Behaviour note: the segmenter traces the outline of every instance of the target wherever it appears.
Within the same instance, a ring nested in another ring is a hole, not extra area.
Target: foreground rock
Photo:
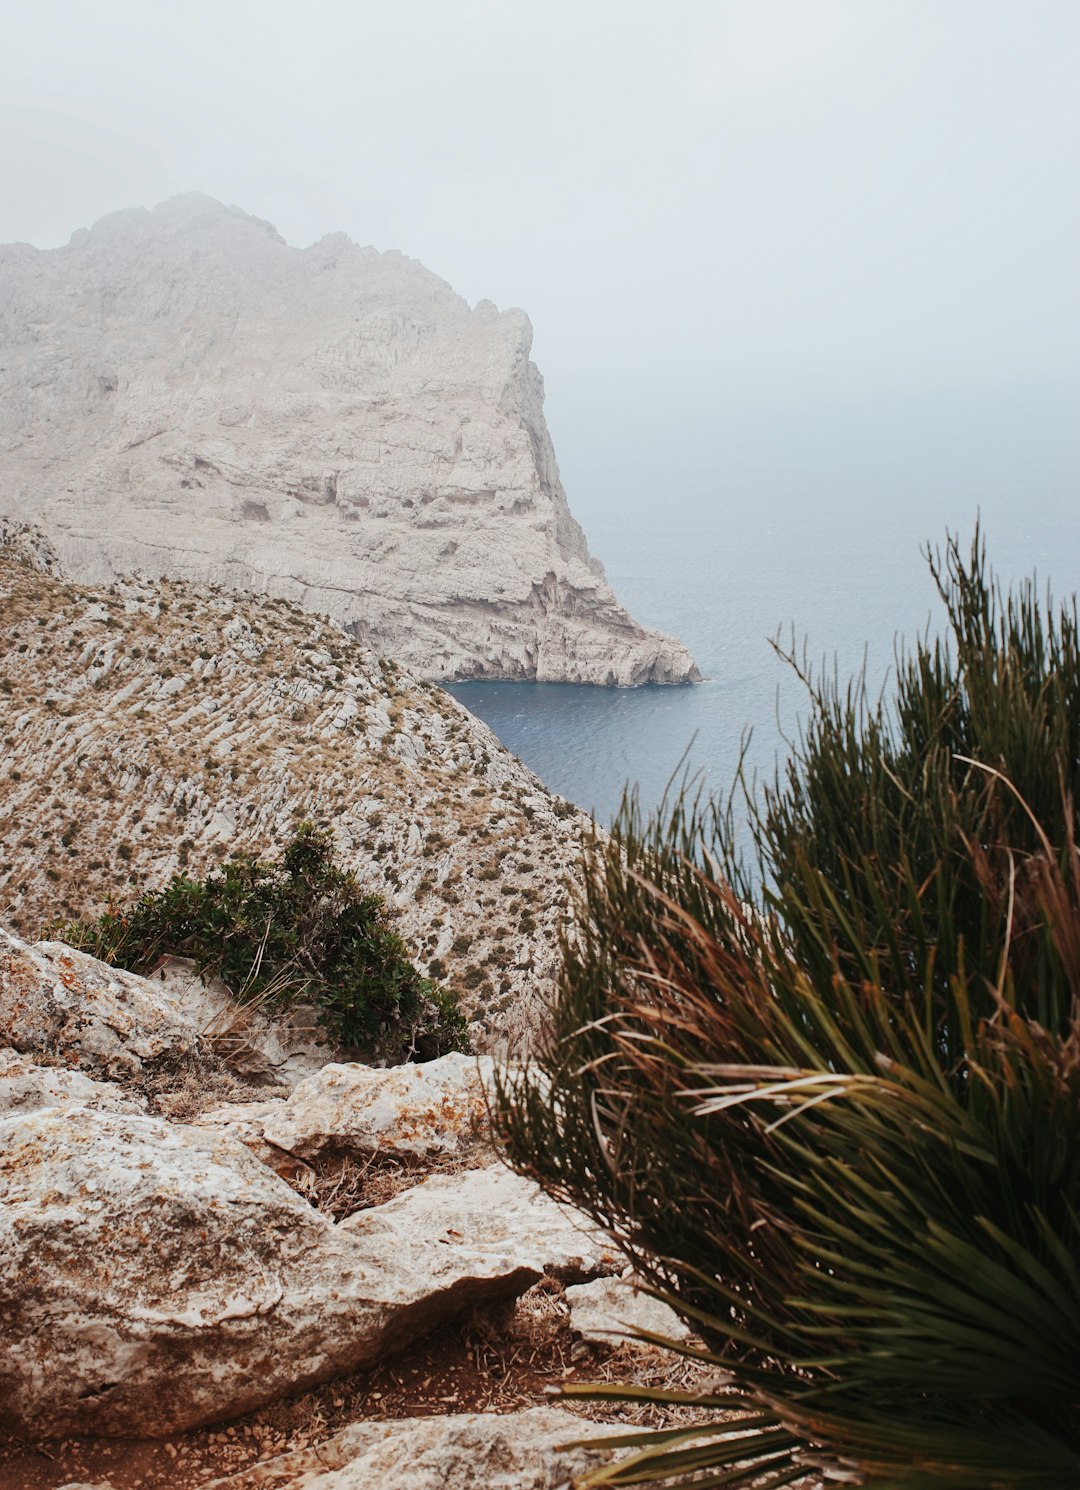
[[[156,991],[148,981],[112,967],[58,942],[42,942],[30,945],[0,928],[0,1043],[18,1051],[46,1055],[108,1079],[139,1079],[151,1065],[194,1057],[200,1049],[198,1029],[169,999]]]
[[[199,1114],[196,1124],[234,1136],[277,1173],[303,1190],[313,1175],[309,1164],[325,1157],[358,1163],[376,1156],[424,1166],[467,1157],[478,1159],[486,1146],[488,1127],[485,1086],[491,1082],[492,1059],[453,1053],[430,1062],[383,1068],[333,1062],[300,1083],[287,1099],[222,1103]]]
[[[284,1105],[284,1098],[273,1098],[263,1101],[252,1101],[219,1103],[196,1115],[192,1120],[195,1126],[211,1130],[239,1141],[257,1158],[294,1187],[303,1191],[306,1181],[314,1182],[314,1173],[308,1165],[285,1151],[267,1143],[263,1136],[263,1125],[268,1118]]]
[[[299,1159],[313,1160],[328,1152],[359,1158],[376,1153],[426,1162],[476,1151],[488,1129],[485,1084],[490,1082],[493,1063],[490,1057],[477,1058],[453,1053],[433,1061],[387,1068],[333,1063],[301,1082],[286,1101],[225,1105],[209,1111],[199,1120],[208,1125],[230,1127],[248,1146],[268,1144]]]
[[[318,1023],[318,1010],[309,1005],[291,1005],[286,1008],[239,1004],[225,983],[216,978],[200,978],[191,959],[168,957],[150,980],[197,1025],[207,1046],[235,1073],[256,1085],[288,1092],[339,1054]]]
[[[571,1329],[586,1341],[614,1345],[633,1343],[643,1332],[681,1343],[689,1339],[691,1332],[683,1320],[666,1304],[641,1290],[630,1276],[601,1278],[566,1289],[566,1300],[570,1310]]]
[[[482,1169],[435,1175],[380,1206],[356,1212],[341,1222],[338,1230],[360,1240],[376,1255],[396,1258],[410,1271],[431,1268],[433,1280],[449,1279],[461,1256],[477,1256],[487,1268],[507,1270],[522,1268],[531,1273],[530,1283],[546,1271],[566,1281],[579,1281],[619,1271],[624,1263],[609,1239],[578,1213],[563,1208],[542,1194],[538,1186],[496,1163]]]
[[[151,1437],[231,1417],[378,1359],[475,1304],[517,1295],[549,1269],[566,1278],[589,1278],[619,1265],[604,1239],[579,1227],[530,1183],[499,1168],[435,1178],[336,1227],[229,1136],[141,1117],[64,1106],[0,1118],[0,1427],[31,1437],[96,1434]]]
[[[194,194],[106,218],[59,249],[40,252],[24,244],[0,247],[0,440],[5,452],[4,511],[45,528],[73,576],[99,584],[130,573],[164,574],[290,597],[429,679],[498,676],[612,684],[683,681],[697,672],[683,645],[640,626],[619,606],[568,507],[543,413],[543,382],[529,356],[533,331],[524,312],[469,305],[433,274],[397,252],[380,254],[337,233],[304,250],[288,247],[267,223]]]
[[[241,1474],[214,1482],[207,1490],[335,1490],[483,1490],[565,1490],[572,1475],[581,1474],[601,1460],[600,1451],[563,1446],[580,1439],[600,1439],[625,1430],[588,1422],[560,1409],[540,1407],[510,1414],[463,1414],[354,1424],[315,1449],[277,1457]]]
[[[102,1110],[132,1114],[145,1111],[145,1099],[127,1096],[116,1084],[96,1081],[78,1071],[59,1066],[43,1066],[12,1050],[0,1050],[0,1116],[16,1112],[24,1113],[44,1108],[71,1105],[85,1106]]]

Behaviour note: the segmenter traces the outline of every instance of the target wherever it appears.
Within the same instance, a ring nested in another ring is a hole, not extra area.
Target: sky
[[[737,500],[781,489],[792,502],[871,492],[888,501],[923,485],[1035,482],[1059,494],[1080,474],[1075,414],[1080,396],[1080,7],[1075,0],[554,0],[220,0],[148,5],[145,0],[40,0],[7,16],[0,58],[0,239],[54,247],[107,212],[199,189],[273,222],[291,244],[305,245],[332,231],[418,258],[468,298],[525,307],[533,321],[552,430],[572,505],[585,519],[637,493],[675,502]]]

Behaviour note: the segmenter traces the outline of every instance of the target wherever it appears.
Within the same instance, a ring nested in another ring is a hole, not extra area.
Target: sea
[[[656,809],[672,779],[686,771],[715,797],[727,798],[740,765],[761,784],[787,755],[806,714],[806,689],[772,642],[845,680],[864,669],[871,690],[887,688],[898,646],[943,630],[943,613],[924,554],[954,532],[967,549],[979,521],[991,566],[1005,585],[1032,574],[1058,598],[1080,591],[1080,465],[1061,447],[1052,459],[982,461],[966,481],[957,479],[955,460],[937,478],[925,453],[916,473],[897,460],[892,468],[859,472],[860,479],[823,484],[820,472],[801,486],[797,469],[781,480],[728,471],[658,494],[652,483],[589,494],[575,508],[620,600],[640,622],[681,637],[694,655],[705,680],[694,686],[616,689],[554,684],[478,682],[454,685],[453,693],[550,787],[610,825],[628,788],[635,789],[645,811]]]

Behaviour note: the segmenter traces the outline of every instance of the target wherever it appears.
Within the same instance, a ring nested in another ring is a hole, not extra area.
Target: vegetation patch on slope
[[[201,882],[179,873],[164,890],[147,891],[130,907],[109,910],[94,920],[67,922],[56,934],[65,942],[100,959],[145,976],[167,956],[191,957],[200,976],[221,978],[241,1003],[289,1004],[299,1000],[316,1005],[321,1023],[335,1044],[359,1049],[368,1059],[434,1058],[452,1049],[468,1048],[465,1026],[453,995],[417,973],[389,922],[382,897],[362,890],[354,876],[335,865],[327,833],[305,823],[274,863],[244,855],[233,857]]]

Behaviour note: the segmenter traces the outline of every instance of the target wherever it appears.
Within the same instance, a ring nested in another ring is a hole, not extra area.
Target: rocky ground
[[[559,1447],[661,1421],[694,1431],[700,1408],[658,1410],[558,1399],[559,1390],[579,1382],[655,1382],[696,1392],[723,1386],[712,1367],[625,1337],[627,1325],[681,1339],[682,1322],[634,1289],[615,1242],[501,1165],[489,1140],[487,1099],[494,1059],[520,1052],[543,1025],[588,820],[551,794],[446,693],[417,682],[295,606],[167,580],[90,589],[66,581],[41,536],[8,526],[0,534],[0,927],[0,1065],[0,1490],[257,1490],[556,1490],[598,1459],[598,1449]],[[200,877],[234,851],[274,854],[305,819],[328,825],[340,860],[386,897],[419,968],[459,992],[478,1054],[383,1070],[354,1063],[329,1046],[308,1009],[238,1008],[229,991],[173,960],[145,979],[104,965],[58,941],[36,940],[50,925],[161,886],[179,869]]]
[[[576,808],[554,795],[444,690],[417,681],[290,603],[164,580],[90,589],[59,578],[54,556],[40,537],[0,526],[0,922],[34,938],[65,917],[85,916],[167,882],[180,869],[199,878],[234,851],[276,854],[304,819],[328,825],[340,861],[386,898],[419,969],[459,994],[478,1048],[514,1044],[543,1018],[567,917],[568,888],[589,822]]]
[[[317,1060],[255,1088],[200,1031],[206,1009],[186,993],[184,980],[139,980],[56,943],[31,945],[4,934],[0,949],[0,1418],[9,1434],[0,1445],[0,1486],[31,1490],[86,1484],[120,1490],[214,1486],[221,1490],[358,1490],[377,1485],[413,1490],[554,1490],[597,1457],[556,1446],[656,1420],[655,1412],[557,1403],[551,1395],[570,1382],[635,1380],[702,1389],[720,1384],[713,1369],[623,1337],[626,1324],[685,1339],[685,1327],[661,1305],[635,1293],[615,1243],[499,1164],[487,1138],[485,1094],[491,1062],[458,1056],[389,1070]],[[696,1409],[680,1408],[676,1420],[693,1429]]]

